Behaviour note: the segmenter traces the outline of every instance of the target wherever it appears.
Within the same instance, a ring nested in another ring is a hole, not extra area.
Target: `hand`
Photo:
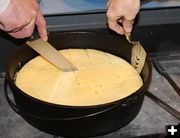
[[[107,4],[108,9],[107,11],[107,15],[109,28],[113,30],[118,33],[123,35],[126,32],[131,32],[133,27],[134,20],[136,16],[139,11],[140,5],[140,0],[109,0]]]
[[[37,27],[38,31],[41,38],[46,41],[47,39],[46,23],[44,18],[39,7],[37,0],[11,0],[7,8],[1,13],[0,14],[0,29],[5,31],[10,35],[16,38],[23,38],[31,36],[34,30],[35,24]]]

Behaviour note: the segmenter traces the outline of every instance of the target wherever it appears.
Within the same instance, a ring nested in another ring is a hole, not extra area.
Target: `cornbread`
[[[18,87],[24,92],[29,95],[36,98],[47,102],[64,105],[79,106],[86,106],[102,104],[114,101],[128,96],[133,93],[140,88],[143,84],[142,80],[140,76],[137,72],[128,62],[121,58],[111,54],[104,52],[92,49],[65,49],[59,51],[76,66],[77,66],[78,70],[73,72],[63,72],[50,63],[42,57],[38,56],[31,60],[23,66],[17,74],[15,82]]]

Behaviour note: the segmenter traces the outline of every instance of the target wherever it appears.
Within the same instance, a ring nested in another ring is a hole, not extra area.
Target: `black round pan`
[[[38,55],[37,53],[30,48],[24,44],[19,50],[14,53],[8,63],[6,71],[5,88],[6,97],[11,107],[19,114],[28,122],[35,127],[48,133],[63,136],[79,137],[82,136],[94,136],[99,135],[110,132],[117,129],[122,127],[131,121],[139,112],[143,102],[145,92],[150,82],[151,76],[151,64],[148,56],[147,56],[141,75],[144,83],[142,87],[138,90],[129,96],[119,100],[104,104],[91,106],[71,106],[59,105],[46,102],[35,98],[28,95],[22,91],[15,85],[14,80],[16,74],[21,67],[31,59]],[[49,35],[49,42],[58,50],[62,49],[73,48],[88,48],[95,49],[107,52],[118,56],[123,58],[130,63],[132,45],[123,37],[108,34],[92,32],[64,32],[62,33],[53,33]],[[13,93],[15,102],[14,104],[8,96],[7,87],[9,86]]]

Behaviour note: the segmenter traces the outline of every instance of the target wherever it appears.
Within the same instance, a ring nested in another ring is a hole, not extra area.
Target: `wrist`
[[[0,0],[0,13],[2,13],[8,6],[10,2],[10,0]]]

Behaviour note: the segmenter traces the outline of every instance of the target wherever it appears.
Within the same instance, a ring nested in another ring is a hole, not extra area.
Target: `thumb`
[[[123,27],[126,33],[127,31],[128,33],[132,31],[134,20],[130,20],[124,19],[123,22]]]

